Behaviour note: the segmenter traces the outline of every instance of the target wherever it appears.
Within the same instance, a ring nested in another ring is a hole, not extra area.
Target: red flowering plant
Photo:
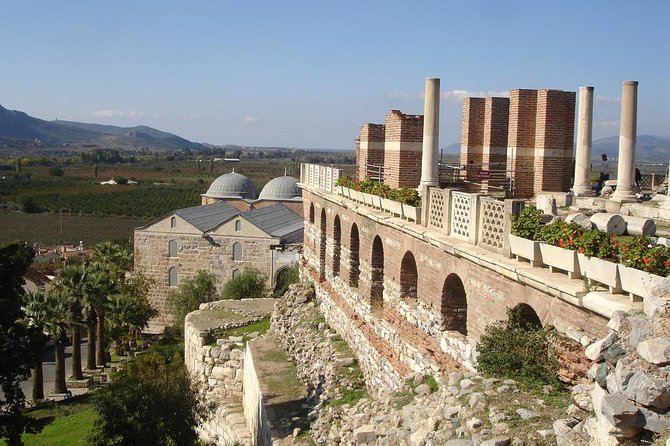
[[[627,239],[622,242],[620,252],[621,262],[626,266],[638,269],[647,272],[666,277],[670,272],[670,249],[662,245],[656,245],[649,236],[643,235],[638,235]]]
[[[374,180],[368,179],[362,181],[353,179],[345,175],[337,180],[336,185],[385,198],[404,204],[416,207],[421,207],[421,199],[417,191],[411,188],[405,188],[394,189],[383,183]]]
[[[590,257],[595,257],[616,262],[618,262],[619,250],[619,246],[618,239],[614,236],[598,229],[591,229],[584,232],[574,239],[574,245],[578,252]]]
[[[557,219],[550,224],[541,228],[539,237],[540,241],[556,246],[567,249],[576,250],[575,240],[583,234],[584,228],[574,223],[567,223],[561,219]]]

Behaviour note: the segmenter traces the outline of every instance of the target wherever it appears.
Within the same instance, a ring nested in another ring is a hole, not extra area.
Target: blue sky
[[[513,88],[552,88],[575,91],[582,85],[595,86],[594,139],[618,135],[619,99],[622,80],[639,80],[638,134],[670,135],[670,29],[670,2],[664,1],[479,1],[250,1],[212,0],[194,1],[1,1],[0,17],[0,104],[45,119],[66,119],[128,126],[144,124],[197,141],[222,144],[350,149],[362,122],[382,122],[388,109],[400,109],[406,113],[423,113],[422,94],[425,77],[441,77],[441,147],[460,140],[461,98],[465,95],[501,94]]]

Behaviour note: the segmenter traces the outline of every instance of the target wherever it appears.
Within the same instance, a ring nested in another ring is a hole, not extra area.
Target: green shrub
[[[199,270],[196,276],[192,279],[184,281],[177,290],[169,290],[167,298],[167,305],[170,312],[174,318],[174,325],[179,328],[183,329],[185,316],[189,313],[198,309],[199,305],[202,303],[214,301],[219,298],[214,284],[216,277],[212,274],[203,270]]]
[[[385,198],[401,203],[416,207],[421,207],[421,199],[416,189],[406,187],[394,189],[383,183],[374,180],[368,179],[361,181],[345,176],[338,179],[336,184],[347,188],[366,193],[379,196]]]
[[[228,299],[259,298],[265,297],[266,289],[266,280],[258,270],[253,268],[249,268],[244,270],[240,275],[232,279],[225,284],[222,293],[222,299]]]
[[[278,275],[274,295],[278,298],[284,295],[288,289],[289,285],[299,282],[299,273],[298,264],[296,263],[285,269],[281,271]]]
[[[579,252],[589,257],[595,257],[614,261],[618,263],[619,245],[616,240],[616,237],[606,232],[596,229],[592,229],[584,232],[574,240],[574,245]]]
[[[557,219],[557,220],[548,225],[545,226],[540,229],[539,240],[546,243],[563,248],[575,250],[575,240],[583,234],[585,230],[580,226],[574,223],[567,223],[561,219]]]
[[[670,249],[662,245],[655,245],[649,236],[643,235],[638,235],[626,240],[622,240],[620,244],[620,252],[621,262],[626,266],[662,276],[668,276],[670,273]]]
[[[531,240],[537,240],[540,232],[540,217],[543,213],[531,204],[523,208],[519,216],[513,215],[511,217],[511,232],[513,235]]]
[[[502,378],[512,378],[530,387],[535,387],[546,384],[559,385],[557,372],[559,364],[553,349],[552,336],[542,328],[530,323],[523,317],[521,306],[508,310],[508,321],[500,321],[486,327],[485,332],[481,338],[478,347],[477,370],[484,375]]]

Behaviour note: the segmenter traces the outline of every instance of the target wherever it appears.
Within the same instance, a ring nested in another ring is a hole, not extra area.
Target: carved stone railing
[[[640,187],[643,190],[652,191],[656,191],[660,186],[666,178],[666,174],[649,174],[641,176]]]
[[[447,235],[504,255],[509,255],[509,219],[508,214],[512,213],[512,200],[499,201],[491,197],[473,193],[468,193],[447,189],[429,188],[428,193],[428,198],[425,202],[428,207],[425,226]]]
[[[341,169],[313,164],[301,163],[300,179],[300,183],[304,185],[321,189],[328,192],[335,192],[336,184],[337,180],[342,176],[342,169]]]

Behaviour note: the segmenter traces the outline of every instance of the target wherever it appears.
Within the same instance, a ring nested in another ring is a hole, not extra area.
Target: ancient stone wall
[[[423,115],[406,115],[397,110],[392,110],[386,115],[385,126],[384,163],[384,183],[394,188],[403,187],[418,187],[421,177],[422,142],[423,138]]]
[[[211,235],[206,238],[199,233],[170,232],[141,230],[136,230],[134,236],[135,268],[154,282],[149,294],[149,301],[159,312],[159,316],[153,320],[150,329],[159,330],[172,322],[166,306],[167,293],[172,288],[169,284],[169,272],[171,268],[176,268],[179,283],[192,278],[201,270],[211,272],[216,278],[217,289],[221,290],[224,284],[233,277],[235,270],[240,272],[247,268],[252,267],[257,269],[271,281],[273,275],[270,248],[275,239],[264,239],[240,237],[232,237]],[[242,260],[233,260],[233,243],[241,243],[243,256]],[[177,241],[177,255],[173,257],[169,256],[168,244],[171,239]]]
[[[429,242],[417,230],[401,230],[365,213],[354,212],[340,201],[330,200],[307,189],[303,193],[307,216],[312,205],[317,216],[312,224],[306,221],[302,271],[315,281],[317,297],[328,322],[359,352],[361,367],[372,382],[378,385],[399,384],[403,376],[410,372],[447,371],[461,364],[472,369],[475,360],[474,343],[492,321],[506,319],[506,309],[521,303],[530,304],[544,324],[576,327],[593,338],[603,333],[604,327],[603,319],[500,273],[494,268],[483,267],[476,259],[467,259],[451,254],[448,247],[441,248]],[[340,221],[339,243],[335,238],[334,225],[337,216]],[[339,268],[334,268],[333,259],[339,258]]]
[[[357,151],[357,176],[359,180],[363,180],[368,177],[367,168],[368,165],[378,165],[380,166],[384,164],[384,152],[385,126],[381,124],[364,123],[361,128],[359,137],[357,141],[358,146]]]

